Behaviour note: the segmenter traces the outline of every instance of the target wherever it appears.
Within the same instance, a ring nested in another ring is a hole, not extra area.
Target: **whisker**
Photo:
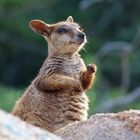
[[[86,35],[91,37],[92,36],[97,36],[96,33],[92,32],[85,32]]]
[[[82,50],[87,53],[88,53],[86,49],[83,47],[82,46]]]

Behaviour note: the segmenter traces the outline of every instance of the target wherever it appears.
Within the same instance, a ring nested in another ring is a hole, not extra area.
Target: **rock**
[[[59,140],[61,139],[56,136],[46,131],[31,125],[24,122],[18,118],[15,117],[1,110],[0,111],[0,140]]]
[[[87,120],[88,121],[76,122],[71,124],[55,132],[55,134],[60,136],[61,137],[65,140],[140,140],[140,111],[138,110],[129,110],[131,111],[126,111],[118,113],[98,114],[94,115]],[[26,123],[19,119],[1,110],[0,111],[0,140],[60,140],[60,138],[46,131],[39,128]]]
[[[56,134],[60,136],[65,140],[140,140],[140,111],[138,110],[129,110],[131,111],[126,111],[118,113],[98,114],[94,115],[86,121],[80,122],[76,122],[65,127],[55,132]]]

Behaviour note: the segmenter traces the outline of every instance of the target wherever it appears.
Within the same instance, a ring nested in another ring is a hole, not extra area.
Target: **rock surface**
[[[84,122],[77,122],[67,126],[63,128],[56,132],[56,134],[60,136],[65,140],[140,140],[140,111],[136,110],[129,110],[131,111],[126,111],[118,113],[114,114],[116,113],[101,114],[93,115],[91,118]]]
[[[59,140],[61,139],[57,137],[50,133],[39,128],[35,127],[20,120],[20,119],[13,116],[9,114],[4,112],[5,111],[0,110],[0,140]]]
[[[118,113],[98,114],[94,115],[91,117],[86,121],[80,122],[76,122],[65,127],[56,132],[56,134],[63,138],[65,140],[140,140],[140,111],[136,110],[129,110],[131,111],[126,111]],[[20,119],[13,116],[0,110],[0,140],[60,140],[60,138],[46,131],[26,123],[20,120]]]

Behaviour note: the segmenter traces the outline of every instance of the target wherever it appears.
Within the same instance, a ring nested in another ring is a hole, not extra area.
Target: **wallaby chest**
[[[53,74],[55,73],[64,75],[79,79],[80,75],[80,74],[83,70],[84,72],[86,68],[84,63],[82,59],[81,58],[77,56],[78,57],[65,57],[67,58],[58,57],[46,58],[48,59],[44,62],[43,66],[40,71],[41,74],[48,75],[48,76]]]

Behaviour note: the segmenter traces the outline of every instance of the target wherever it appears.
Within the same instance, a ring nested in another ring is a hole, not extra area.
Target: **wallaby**
[[[34,31],[45,37],[48,43],[48,56],[39,72],[39,73],[29,86],[23,95],[16,104],[12,112],[12,114],[19,117],[23,120],[27,122],[37,126],[45,129],[51,132],[53,132],[65,126],[70,123],[77,121],[82,121],[87,119],[88,103],[88,99],[85,91],[91,87],[94,81],[95,77],[96,69],[96,65],[91,64],[86,67],[83,60],[78,53],[83,46],[86,42],[86,36],[79,25],[73,21],[73,17],[69,16],[66,21],[62,21],[55,24],[47,24],[40,20],[33,20],[29,22],[29,25],[33,31]]]

